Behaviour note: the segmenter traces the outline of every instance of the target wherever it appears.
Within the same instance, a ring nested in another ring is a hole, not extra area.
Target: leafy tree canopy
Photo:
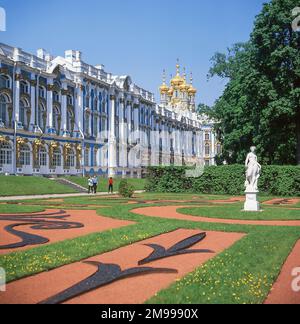
[[[292,23],[295,18],[292,13],[295,6],[295,0],[274,0],[264,6],[262,12],[257,16],[253,31],[247,43],[238,43],[228,50],[226,54],[216,53],[212,59],[212,66],[209,72],[209,77],[217,76],[229,80],[223,95],[216,103],[213,109],[213,113],[220,123],[217,127],[224,146],[223,157],[230,163],[242,163],[251,145],[256,145],[262,162],[268,164],[300,164],[300,33],[293,30]]]

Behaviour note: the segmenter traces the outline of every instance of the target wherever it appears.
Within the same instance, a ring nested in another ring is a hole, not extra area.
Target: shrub
[[[132,198],[133,195],[135,190],[134,186],[128,183],[129,182],[125,179],[122,179],[119,186],[119,194],[124,197],[127,198]]]
[[[244,194],[245,172],[245,167],[242,165],[232,165],[228,166],[217,166],[206,167],[203,175],[198,178],[185,178],[186,167],[150,167],[148,171],[148,179],[146,187],[146,191],[159,192],[170,192],[175,193],[186,192],[190,192],[208,194],[217,194],[240,195]],[[261,193],[282,196],[300,196],[300,166],[263,166],[261,177],[259,181],[259,188]]]

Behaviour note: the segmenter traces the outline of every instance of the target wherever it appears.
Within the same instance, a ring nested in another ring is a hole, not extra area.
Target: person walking
[[[94,178],[90,177],[88,179],[88,193],[91,194],[89,193],[93,192],[93,179]]]
[[[108,193],[112,193],[113,195],[113,186],[114,183],[113,180],[112,176],[109,180],[109,182]]]
[[[98,183],[98,179],[96,175],[93,177],[93,188],[94,194],[97,194]]]

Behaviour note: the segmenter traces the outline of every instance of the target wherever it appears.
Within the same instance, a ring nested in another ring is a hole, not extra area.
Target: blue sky
[[[216,51],[226,51],[227,47],[237,42],[248,40],[253,27],[254,18],[260,11],[265,0],[186,0],[182,1],[176,0],[86,0],[82,1],[62,0],[43,1],[39,0],[0,0],[0,7],[5,8],[7,15],[7,32],[0,32],[0,41],[15,46],[20,47],[29,52],[34,52],[39,48],[44,48],[54,55],[63,55],[66,49],[77,49],[83,51],[83,59],[90,64],[104,64],[107,71],[122,75],[127,74],[131,75],[135,83],[155,93],[158,100],[158,88],[161,83],[162,70],[166,68],[168,75],[175,72],[176,58],[180,59],[181,64],[194,73],[194,84],[199,90],[197,101],[211,105],[221,95],[225,85],[224,80],[214,79],[208,82],[206,76],[211,65],[210,59]]]

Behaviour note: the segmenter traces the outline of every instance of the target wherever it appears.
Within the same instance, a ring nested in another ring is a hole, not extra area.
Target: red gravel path
[[[207,236],[205,240],[192,247],[198,249],[210,249],[216,252],[211,254],[206,253],[202,254],[188,254],[164,259],[150,263],[146,266],[155,267],[170,268],[178,270],[178,274],[147,274],[142,276],[130,278],[118,281],[73,299],[67,303],[72,304],[139,304],[143,303],[160,291],[167,288],[178,279],[183,277],[218,254],[227,249],[244,236],[243,234],[234,233],[212,232],[207,232]],[[59,268],[17,281],[7,285],[7,292],[0,294],[0,304],[22,303],[23,304],[34,304],[42,301],[74,285],[92,275],[95,271],[95,267],[79,262]],[[201,232],[198,230],[188,230],[182,229],[115,250],[115,251],[94,257],[85,261],[96,261],[106,263],[119,264],[123,270],[137,266],[138,262],[148,256],[153,250],[143,244],[158,244],[168,248],[180,241]]]
[[[265,304],[300,304],[300,292],[293,291],[292,286],[292,282],[297,278],[292,276],[293,269],[299,268],[298,275],[300,277],[300,241],[298,241],[292,252],[285,263],[282,269],[279,277],[272,289],[271,292],[266,301]],[[299,279],[297,284],[299,287],[300,281]]]
[[[133,224],[133,222],[118,220],[100,216],[95,211],[89,210],[65,210],[71,216],[60,222],[77,222],[83,224],[83,228],[74,229],[50,230],[39,230],[31,229],[30,226],[19,226],[18,230],[27,232],[27,233],[39,235],[47,238],[50,240],[48,244],[69,239],[71,239],[93,233],[107,231],[105,230],[113,229]],[[6,245],[19,242],[19,238],[9,233],[4,230],[5,226],[19,223],[16,221],[0,221],[0,245]],[[34,246],[27,246],[27,247],[9,250],[0,250],[0,255],[6,254],[12,252],[26,250]],[[42,213],[32,213],[27,215],[42,215],[48,212],[51,213],[59,212],[59,210],[49,210]]]
[[[179,209],[192,207],[190,206],[161,206],[159,207],[150,207],[140,208],[132,210],[133,213],[146,216],[153,217],[172,219],[185,220],[198,222],[215,223],[229,224],[252,225],[277,226],[300,226],[300,220],[286,221],[261,221],[241,220],[223,219],[203,217],[199,217],[181,214],[176,211]]]

